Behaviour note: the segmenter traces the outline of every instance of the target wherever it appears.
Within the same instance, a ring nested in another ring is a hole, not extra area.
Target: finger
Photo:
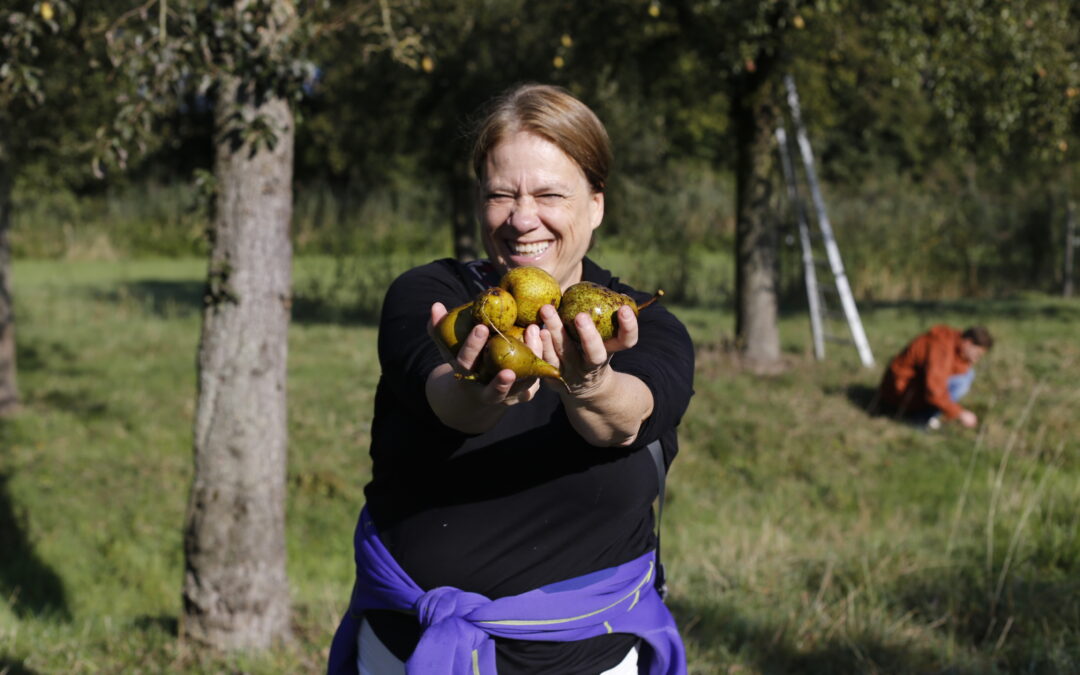
[[[432,304],[430,311],[430,320],[427,326],[429,334],[434,335],[434,330],[439,321],[449,312],[441,302],[436,302]]]
[[[524,342],[532,351],[538,357],[543,358],[543,346],[540,334],[540,327],[532,324],[526,328],[524,335]]]
[[[540,337],[542,344],[541,358],[558,368],[561,366],[561,361],[554,347],[552,333],[546,329],[540,330]]]
[[[522,403],[530,401],[534,396],[539,387],[539,378],[522,378],[515,381],[508,393],[507,398],[512,400],[516,403]]]
[[[463,368],[467,370],[473,370],[478,363],[481,352],[486,344],[489,333],[488,327],[482,324],[477,324],[470,332],[466,339],[462,344],[458,352],[457,359],[458,364]]]
[[[554,348],[557,353],[562,354],[567,336],[561,318],[553,306],[549,304],[543,306],[540,310],[540,316],[543,321],[544,327],[548,330]]]
[[[528,387],[519,394],[518,398],[518,402],[522,402],[522,403],[530,401],[534,398],[540,387],[540,378],[531,378],[531,381]]]
[[[584,363],[587,368],[595,368],[605,364],[608,356],[604,343],[595,325],[586,313],[579,313],[573,321],[578,334]]]
[[[436,328],[438,323],[448,313],[444,306],[437,302],[432,305],[430,313],[430,318],[427,327],[428,334],[436,346],[442,359],[453,366],[456,359],[454,353],[450,351],[439,337]]]
[[[501,404],[505,402],[516,380],[516,375],[512,370],[504,369],[497,373],[495,377],[489,382],[484,391],[482,397],[485,403],[490,404]]]
[[[437,324],[440,319],[448,313],[448,311],[444,304],[440,302],[434,302],[431,307],[432,324]]]
[[[615,336],[605,342],[605,348],[610,353],[629,349],[637,344],[639,337],[639,329],[637,317],[631,308],[624,305],[618,309],[615,317],[618,324],[618,329]]]

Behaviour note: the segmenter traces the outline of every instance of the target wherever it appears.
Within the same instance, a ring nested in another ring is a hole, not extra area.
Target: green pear
[[[515,373],[518,379],[533,377],[545,377],[563,381],[558,369],[554,366],[536,356],[523,341],[505,334],[496,334],[489,339],[484,350],[481,364],[475,373],[457,376],[461,379],[478,381],[487,384],[502,370],[509,369]]]
[[[525,331],[525,327],[515,324],[503,332],[506,336],[515,338],[523,342],[525,341],[524,335]]]
[[[509,291],[499,287],[491,287],[479,294],[472,303],[472,318],[476,323],[486,325],[495,332],[503,332],[515,324],[517,317],[517,306],[514,298]]]
[[[563,293],[559,311],[559,316],[570,335],[576,340],[580,339],[573,321],[578,313],[585,313],[590,317],[602,338],[608,340],[615,336],[618,328],[616,314],[620,306],[627,305],[634,311],[635,315],[664,295],[662,290],[640,306],[629,296],[592,282],[582,281],[571,286]]]
[[[451,309],[436,325],[436,336],[451,353],[456,355],[462,343],[467,337],[475,323],[472,316],[473,301]]]
[[[547,303],[558,309],[562,295],[559,283],[551,274],[541,268],[529,266],[512,268],[500,279],[500,287],[509,291],[516,301],[518,313],[516,323],[522,327],[534,323],[539,324],[538,311]]]

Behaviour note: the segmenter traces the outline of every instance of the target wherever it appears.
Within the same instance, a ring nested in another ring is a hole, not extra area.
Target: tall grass
[[[865,305],[861,309],[879,363],[930,321],[988,323],[999,343],[981,365],[970,403],[985,423],[977,434],[951,428],[931,435],[864,412],[880,372],[861,368],[854,350],[831,345],[827,362],[810,359],[808,321],[799,314],[785,315],[780,325],[788,369],[769,379],[746,374],[727,350],[732,318],[724,308],[674,307],[694,336],[698,360],[694,399],[682,426],[680,454],[671,472],[663,536],[672,589],[670,604],[686,638],[692,673],[1068,673],[1080,666],[1080,452],[1075,379],[1080,306],[1033,295],[1009,300]],[[288,568],[295,609],[296,640],[264,654],[217,655],[176,639],[182,576],[180,533],[191,471],[191,431],[195,391],[194,362],[203,260],[16,261],[23,413],[0,426],[0,673],[319,672],[351,583],[351,532],[370,470],[367,451],[377,366],[374,325],[350,310],[369,302],[343,296],[297,313],[290,331],[289,381]],[[334,274],[334,258],[300,258],[295,275],[299,286]],[[390,273],[389,262],[358,266],[352,276],[371,269],[370,296]],[[611,267],[622,276],[626,261],[612,258]]]

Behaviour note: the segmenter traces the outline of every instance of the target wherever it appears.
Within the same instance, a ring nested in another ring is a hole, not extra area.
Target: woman
[[[535,353],[559,368],[567,386],[523,378],[506,369],[485,385],[456,378],[454,372],[472,369],[489,335],[486,326],[475,326],[454,358],[439,348],[429,333],[448,309],[469,301],[511,268],[529,265],[547,270],[565,289],[582,279],[611,287],[642,302],[649,296],[624,285],[586,257],[593,231],[601,224],[611,152],[606,130],[589,108],[560,88],[526,84],[498,98],[478,130],[473,159],[479,190],[479,215],[488,261],[466,264],[444,259],[405,272],[388,290],[380,323],[379,350],[382,373],[376,396],[371,449],[373,472],[356,536],[357,578],[350,609],[335,637],[329,672],[404,673],[456,673],[557,673],[561,675],[636,672],[684,673],[685,660],[674,624],[655,589],[653,516],[651,506],[658,492],[658,473],[646,445],[660,440],[668,464],[676,453],[675,430],[692,394],[693,349],[684,326],[662,306],[652,305],[637,316],[627,307],[619,308],[617,337],[604,342],[586,314],[574,318],[581,344],[571,339],[553,306],[542,307],[543,329],[530,325],[524,339]]]

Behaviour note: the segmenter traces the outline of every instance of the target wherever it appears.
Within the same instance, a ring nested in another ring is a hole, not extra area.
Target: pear
[[[479,294],[472,303],[472,318],[476,323],[486,325],[496,332],[503,332],[515,324],[517,317],[517,306],[514,298],[509,291],[499,287],[491,287]]]
[[[523,342],[525,341],[524,335],[525,331],[525,327],[515,324],[503,332],[506,336],[515,338]]]
[[[617,334],[616,311],[623,305],[628,305],[636,314],[665,294],[661,289],[651,299],[639,305],[629,296],[592,282],[582,281],[571,286],[563,293],[559,311],[559,315],[566,329],[575,340],[579,340],[574,320],[577,314],[584,313],[591,318],[602,338],[607,341]]]
[[[552,275],[538,267],[524,266],[511,269],[500,279],[500,287],[509,291],[516,301],[518,314],[516,323],[522,327],[534,323],[540,323],[538,316],[539,309],[546,304],[551,304],[558,310],[562,293],[559,283]]]
[[[462,343],[467,337],[475,323],[472,316],[473,301],[451,309],[439,322],[436,326],[436,335],[443,344],[451,353],[456,355]]]
[[[489,339],[484,349],[482,362],[476,373],[457,376],[461,379],[478,381],[487,384],[502,370],[509,369],[516,373],[517,378],[544,377],[563,381],[558,369],[554,366],[536,356],[523,341],[505,334],[496,334]]]

